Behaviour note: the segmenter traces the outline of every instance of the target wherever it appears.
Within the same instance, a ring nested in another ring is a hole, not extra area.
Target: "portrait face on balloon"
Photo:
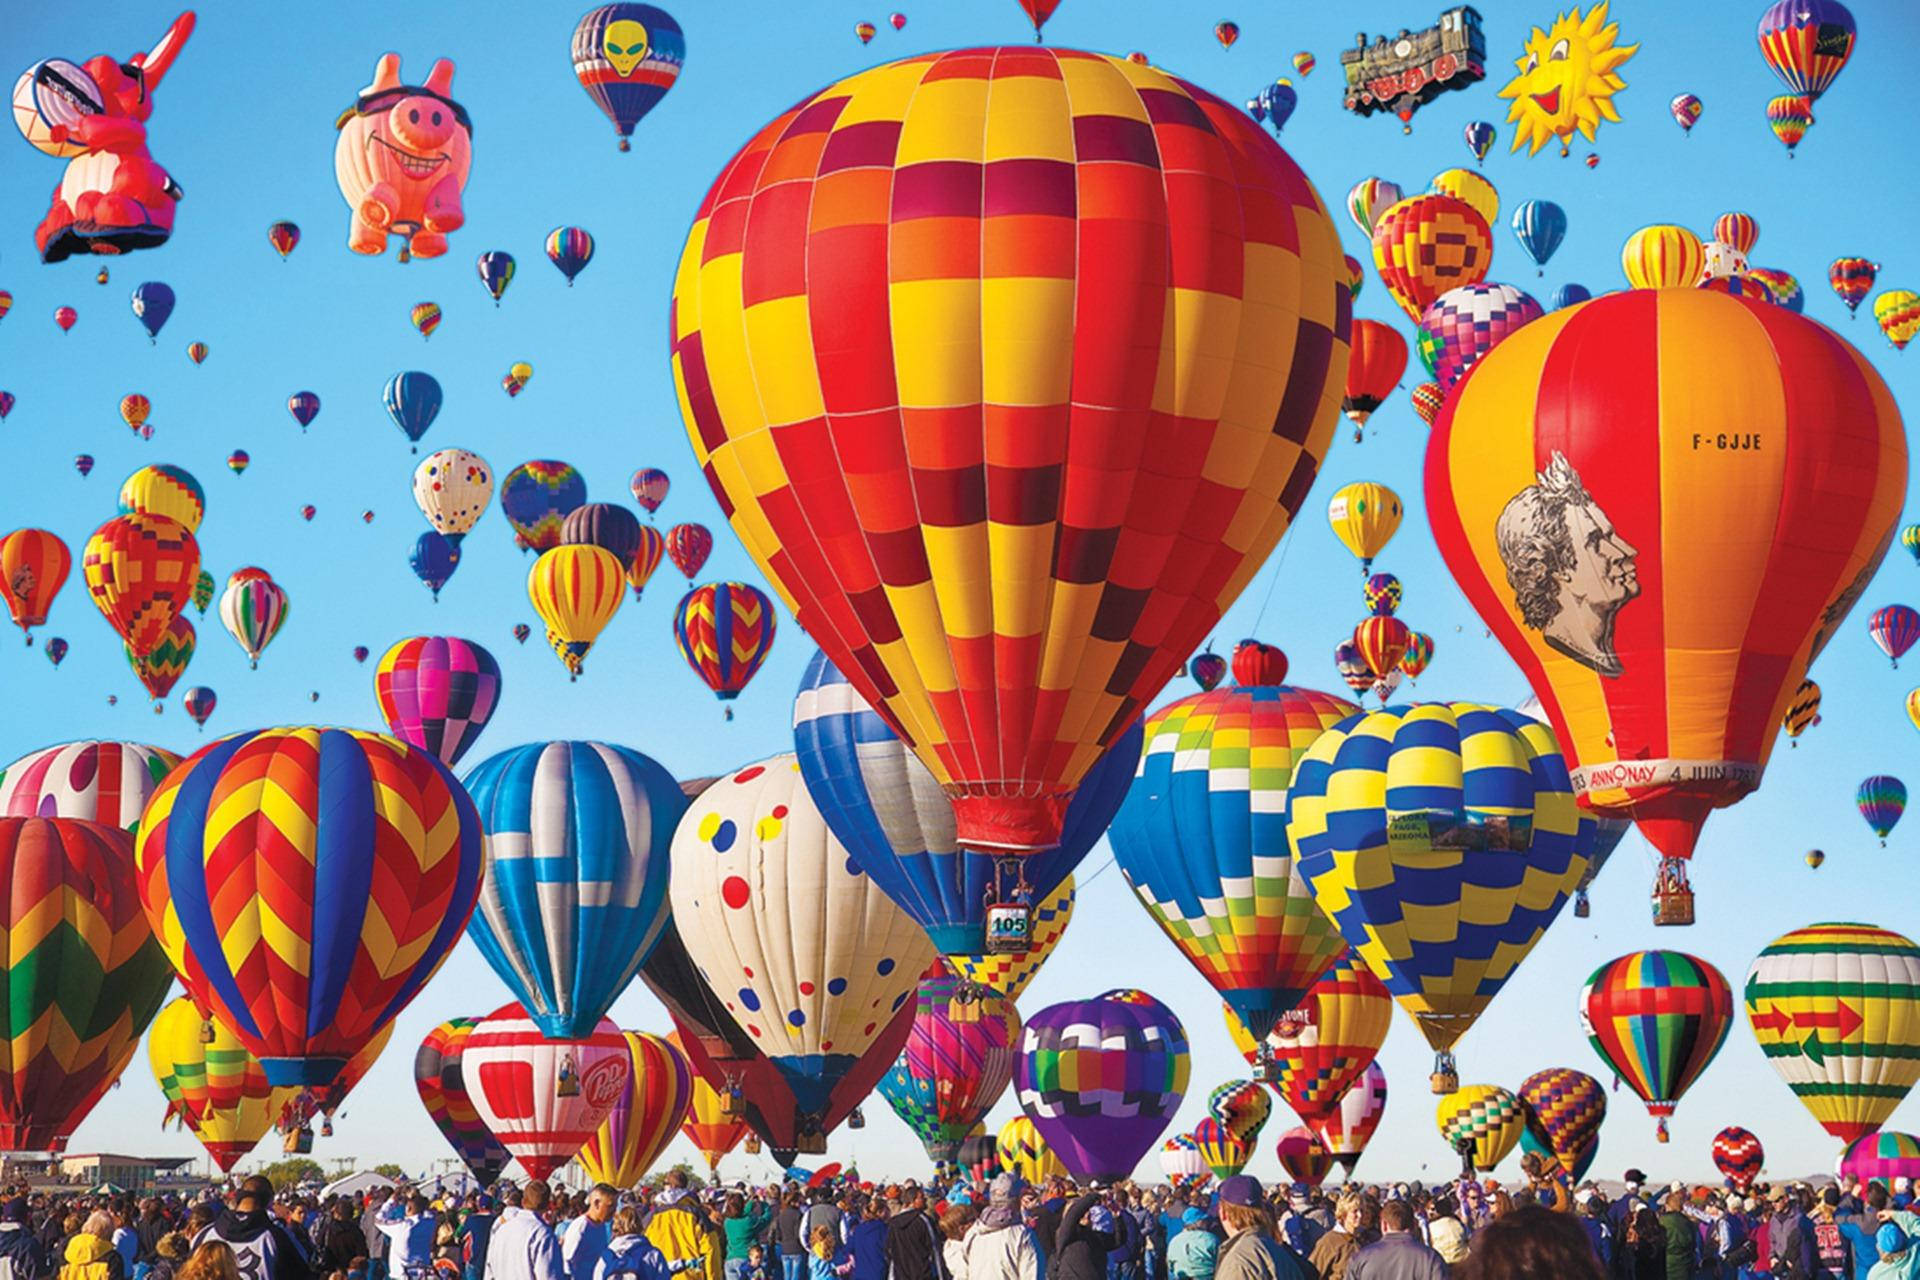
[[[1495,529],[1498,548],[1523,626],[1538,631],[1546,645],[1604,676],[1617,677],[1624,669],[1614,643],[1616,614],[1641,592],[1637,572],[1638,549],[1620,536],[1609,516],[1585,489],[1577,470],[1556,450],[1546,470],[1506,503]]]

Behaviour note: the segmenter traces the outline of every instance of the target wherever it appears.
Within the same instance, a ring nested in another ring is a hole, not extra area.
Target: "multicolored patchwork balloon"
[[[1020,1047],[1020,1018],[1012,1000],[996,993],[963,991],[963,984],[942,961],[936,960],[921,977],[914,994],[916,1013],[905,1047],[879,1085],[879,1091],[920,1139],[933,1161],[953,1161],[960,1145],[998,1101],[1012,1080],[1013,1060]]]
[[[1657,1141],[1668,1141],[1667,1119],[1686,1090],[1704,1072],[1724,1043],[1733,1019],[1731,991],[1723,974],[1702,959],[1675,951],[1641,951],[1627,954],[1600,966],[1589,978],[1581,994],[1581,1024],[1596,1052],[1622,1082],[1646,1103],[1648,1113],[1657,1118]]]
[[[1423,334],[1430,340],[1434,354],[1433,373],[1444,393],[1451,390],[1481,358],[1504,340],[1544,314],[1540,304],[1529,295],[1509,284],[1477,283],[1444,292],[1428,307],[1418,321]]]
[[[1310,1122],[1331,1112],[1350,1088],[1358,1082],[1383,1045],[1391,1024],[1392,1002],[1386,987],[1368,970],[1351,948],[1344,948],[1332,967],[1315,982],[1299,1005],[1276,1024],[1265,1045],[1274,1072],[1272,1086],[1298,1115]],[[1251,1055],[1254,1042],[1236,1015],[1228,1017],[1228,1029],[1242,1055]]]
[[[514,467],[501,481],[500,496],[502,511],[515,532],[516,541],[523,549],[544,552],[560,545],[561,526],[566,516],[586,502],[587,489],[584,479],[572,465],[559,460],[532,460]]]
[[[1606,1094],[1600,1082],[1583,1072],[1567,1068],[1551,1068],[1531,1074],[1518,1089],[1528,1133],[1574,1179],[1579,1179],[1594,1155],[1607,1108]]]
[[[416,1088],[425,1109],[461,1161],[483,1189],[497,1180],[513,1157],[479,1117],[462,1064],[464,1048],[472,1029],[480,1023],[478,1018],[460,1017],[441,1023],[428,1033],[415,1053],[414,1070]]]
[[[1276,1146],[1276,1154],[1283,1169],[1291,1181],[1313,1187],[1319,1186],[1334,1168],[1334,1158],[1324,1147],[1313,1130],[1303,1125],[1289,1130],[1281,1135]]]
[[[1375,1060],[1368,1062],[1365,1069],[1340,1097],[1335,1106],[1309,1119],[1308,1125],[1325,1151],[1351,1175],[1364,1151],[1383,1119],[1387,1098],[1387,1081],[1383,1067]]]
[[[1123,1179],[1161,1136],[1184,1097],[1191,1065],[1184,1028],[1168,1008],[1149,997],[1143,1004],[1105,997],[1050,1005],[1028,1018],[1015,1074],[1016,1091],[1023,1110],[1075,1179]]]
[[[1272,1101],[1269,1092],[1254,1080],[1232,1080],[1216,1087],[1209,1095],[1207,1105],[1209,1115],[1220,1122],[1250,1147],[1254,1144],[1271,1115]]]
[[[1024,953],[978,954],[946,957],[959,975],[978,986],[993,990],[1014,1000],[1019,997],[1057,946],[1072,918],[1075,896],[1075,879],[1070,874],[1033,908],[1028,950]]]
[[[1876,1182],[1891,1191],[1894,1179],[1908,1181],[1920,1175],[1920,1138],[1903,1132],[1881,1131],[1857,1139],[1847,1145],[1837,1164],[1842,1177],[1849,1181]]]
[[[1468,1084],[1439,1100],[1436,1119],[1441,1135],[1469,1168],[1483,1173],[1492,1172],[1519,1142],[1526,1126],[1523,1106],[1515,1095],[1503,1087],[1481,1084]]]
[[[1190,1192],[1202,1188],[1212,1177],[1211,1170],[1199,1150],[1197,1142],[1191,1133],[1175,1133],[1161,1145],[1159,1156],[1160,1166],[1170,1185],[1178,1192]],[[1010,1123],[1023,1123],[1030,1127],[1032,1122],[1023,1116]],[[1060,1166],[1060,1173],[1064,1176],[1064,1166]]]
[[[502,678],[497,662],[482,645],[456,637],[418,636],[397,641],[380,659],[375,674],[375,698],[389,729],[404,741],[434,753],[449,766],[456,765],[482,732],[498,705]]]

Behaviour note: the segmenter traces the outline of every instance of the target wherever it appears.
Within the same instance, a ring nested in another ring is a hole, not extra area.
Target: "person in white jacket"
[[[396,1279],[417,1280],[431,1271],[435,1234],[438,1227],[438,1216],[430,1211],[425,1197],[417,1192],[407,1197],[395,1196],[375,1220],[376,1227],[390,1242],[390,1272]]]
[[[963,1266],[953,1268],[956,1278],[964,1275],[965,1280],[1040,1280],[1040,1254],[1032,1232],[1025,1225],[1021,1217],[1022,1182],[1015,1174],[1000,1173],[990,1185],[988,1207],[966,1232],[959,1251]]]
[[[545,1182],[536,1180],[528,1182],[521,1193],[519,1206],[514,1208],[509,1194],[509,1207],[502,1212],[491,1232],[483,1280],[563,1280],[564,1273],[560,1246],[552,1230],[540,1216],[549,1201],[549,1188]]]

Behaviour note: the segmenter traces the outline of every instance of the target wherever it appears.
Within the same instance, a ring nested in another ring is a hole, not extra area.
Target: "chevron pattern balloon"
[[[1271,1116],[1272,1106],[1271,1096],[1267,1090],[1253,1080],[1233,1080],[1218,1086],[1209,1094],[1207,1108],[1209,1115],[1223,1124],[1237,1137],[1250,1147],[1256,1142],[1260,1132]]]
[[[1014,1055],[1019,1051],[1021,1022],[1013,1002],[995,992],[982,992],[960,1005],[963,984],[942,961],[936,961],[917,983],[914,1018],[905,1047],[889,1072],[878,1083],[880,1093],[922,1141],[933,1161],[952,1161],[960,1143],[997,1102],[1011,1081]]]
[[[1466,1085],[1439,1100],[1436,1123],[1442,1136],[1456,1152],[1465,1148],[1473,1168],[1481,1172],[1491,1172],[1517,1145],[1525,1128],[1524,1112],[1518,1097],[1500,1086]]]
[[[1042,1185],[1050,1178],[1067,1176],[1066,1166],[1053,1151],[1030,1118],[1023,1114],[1010,1118],[999,1130],[995,1138],[997,1159],[1004,1170],[1014,1173],[1029,1184]]]
[[[481,819],[487,874],[468,933],[488,963],[550,1038],[571,1039],[589,1034],[638,972],[666,924],[670,841],[688,802],[673,777],[654,760],[630,748],[601,742],[559,741],[522,745],[487,758],[463,780]]]
[[[687,1056],[665,1038],[643,1032],[621,1032],[631,1059],[631,1072],[627,1088],[616,1100],[610,1113],[579,1153],[579,1161],[591,1179],[623,1189],[634,1187],[648,1172],[683,1124],[692,1104],[695,1075]]]
[[[473,1028],[480,1022],[477,1018],[460,1017],[443,1022],[429,1032],[417,1050],[414,1061],[415,1084],[424,1107],[469,1172],[482,1187],[491,1187],[513,1158],[481,1120],[469,1092],[462,1065],[463,1049]]]
[[[1387,1098],[1387,1079],[1378,1061],[1369,1061],[1364,1071],[1340,1098],[1334,1107],[1311,1120],[1308,1125],[1325,1151],[1351,1175],[1364,1151],[1383,1119]]]
[[[58,1150],[132,1059],[140,1035],[160,1007],[172,980],[166,961],[139,906],[130,835],[115,827],[68,818],[0,817],[0,921],[7,944],[0,953],[0,993],[4,993],[4,1037],[0,1037],[0,1150]]]
[[[774,640],[776,618],[770,599],[754,586],[738,582],[718,582],[695,587],[679,602],[673,622],[673,635],[682,657],[721,701],[736,698],[765,661]]]
[[[481,877],[481,830],[471,799],[436,757],[381,734],[301,726],[251,731],[210,743],[167,776],[146,809],[136,848],[141,897],[154,930],[189,994],[256,1055],[272,1083],[321,1086],[412,1000],[452,950],[474,909]]]
[[[1161,1168],[1169,1183],[1176,1192],[1190,1192],[1203,1187],[1212,1177],[1211,1170],[1199,1150],[1197,1141],[1191,1133],[1176,1133],[1162,1144],[1159,1156]]]
[[[632,1069],[630,1048],[618,1028],[604,1017],[586,1038],[563,1040],[547,1039],[524,1008],[514,1003],[495,1010],[470,1031],[462,1052],[462,1066],[480,1119],[534,1179],[544,1179],[574,1158],[603,1124],[627,1088]]]
[[[1251,1158],[1253,1152],[1252,1147],[1221,1122],[1210,1116],[1200,1121],[1192,1132],[1193,1141],[1203,1160],[1214,1175],[1223,1179],[1239,1173]]]
[[[1528,1132],[1556,1159],[1572,1179],[1581,1177],[1583,1158],[1590,1159],[1590,1149],[1597,1143],[1607,1108],[1606,1094],[1598,1080],[1582,1072],[1567,1068],[1551,1068],[1529,1075],[1518,1091]]]
[[[1747,1129],[1737,1126],[1730,1126],[1717,1133],[1710,1148],[1715,1166],[1736,1189],[1744,1192],[1758,1177],[1764,1165],[1765,1153],[1759,1138]]]
[[[147,802],[167,773],[181,761],[179,756],[162,748],[129,742],[81,741],[43,748],[17,760],[0,773],[0,815],[70,818],[97,822],[135,832]]]

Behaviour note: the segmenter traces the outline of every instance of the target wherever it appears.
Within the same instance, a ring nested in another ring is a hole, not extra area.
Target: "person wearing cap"
[[[1784,1186],[1773,1189],[1771,1197],[1771,1210],[1767,1217],[1767,1252],[1764,1256],[1771,1260],[1770,1274],[1774,1280],[1811,1280],[1816,1274],[1812,1223],[1801,1209],[1790,1189]]]
[[[29,1205],[25,1198],[17,1197],[8,1200],[0,1212],[0,1280],[42,1280],[51,1269],[47,1264],[45,1250],[31,1228]]]
[[[1608,1214],[1616,1239],[1624,1239],[1633,1217],[1639,1208],[1645,1206],[1642,1191],[1647,1176],[1637,1168],[1630,1168],[1621,1176],[1624,1187],[1623,1194],[1609,1205]]]
[[[1361,1249],[1347,1266],[1345,1280],[1448,1280],[1448,1267],[1439,1254],[1413,1234],[1414,1214],[1405,1200],[1391,1200],[1380,1208],[1381,1239]]]
[[[1197,1207],[1188,1207],[1181,1216],[1181,1229],[1169,1239],[1167,1260],[1170,1280],[1214,1280],[1219,1238],[1205,1211]]]
[[[1275,1226],[1260,1183],[1250,1175],[1238,1174],[1221,1181],[1218,1194],[1220,1221],[1227,1234],[1217,1249],[1215,1264],[1215,1280],[1311,1280],[1312,1274],[1299,1254],[1275,1239]]]
[[[989,1184],[987,1205],[977,1220],[968,1227],[958,1246],[959,1266],[949,1268],[967,1280],[1039,1280],[1041,1270],[1040,1255],[1034,1236],[1022,1221],[1021,1204],[1025,1186],[1014,1173],[1001,1173]]]
[[[230,1205],[192,1239],[195,1250],[210,1240],[220,1240],[232,1248],[242,1280],[308,1280],[310,1263],[303,1245],[271,1212],[275,1191],[270,1179],[257,1175],[245,1179],[234,1193]]]
[[[1049,1280],[1106,1280],[1107,1256],[1115,1241],[1110,1229],[1112,1211],[1106,1201],[1105,1188],[1096,1182],[1068,1201],[1060,1210],[1049,1253]]]
[[[1889,1220],[1879,1227],[1875,1236],[1876,1263],[1868,1273],[1869,1280],[1908,1280],[1920,1272],[1916,1267],[1920,1260],[1920,1249],[1915,1249],[1910,1235],[1898,1222]]]

